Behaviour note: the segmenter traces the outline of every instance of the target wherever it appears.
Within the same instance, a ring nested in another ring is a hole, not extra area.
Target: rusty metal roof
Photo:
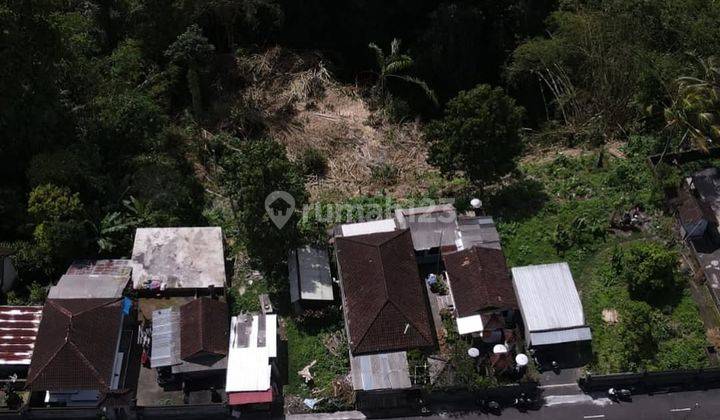
[[[0,306],[0,365],[29,365],[31,360],[32,355],[42,314],[42,306]]]

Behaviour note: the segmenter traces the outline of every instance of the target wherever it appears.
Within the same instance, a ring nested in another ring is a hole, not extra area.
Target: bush
[[[655,242],[642,241],[633,243],[625,247],[616,248],[611,263],[615,275],[626,284],[632,297],[648,301],[653,301],[663,296],[667,296],[678,290],[682,285],[682,280],[678,273],[678,255]]]
[[[323,152],[313,147],[309,147],[303,151],[299,159],[299,165],[302,172],[305,176],[313,175],[319,177],[325,176],[327,172],[327,158]]]
[[[387,163],[381,163],[383,164],[376,165],[371,168],[371,175],[372,179],[380,183],[385,186],[389,186],[394,185],[397,181],[399,177],[399,170],[393,166]]]

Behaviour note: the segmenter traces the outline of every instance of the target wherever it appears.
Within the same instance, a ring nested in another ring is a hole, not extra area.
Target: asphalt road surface
[[[552,398],[539,410],[521,412],[514,408],[505,408],[500,415],[487,414],[475,411],[459,412],[445,412],[438,410],[433,415],[426,417],[404,417],[422,419],[491,419],[514,420],[609,420],[620,419],[643,420],[681,419],[685,420],[694,419],[720,419],[720,389],[702,391],[693,391],[648,395],[637,395],[633,397],[631,402],[612,402],[603,396],[571,395]]]

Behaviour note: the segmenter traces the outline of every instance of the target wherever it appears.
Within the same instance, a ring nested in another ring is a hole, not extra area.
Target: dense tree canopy
[[[447,104],[442,118],[432,122],[427,126],[426,136],[430,144],[430,162],[438,167],[443,172],[449,174],[461,171],[471,180],[480,184],[491,183],[514,169],[516,160],[522,149],[520,131],[524,111],[500,88],[494,88],[488,85],[480,85],[469,91],[462,91]]]

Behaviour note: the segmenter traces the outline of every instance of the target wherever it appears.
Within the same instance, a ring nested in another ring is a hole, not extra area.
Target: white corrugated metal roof
[[[530,332],[547,330],[566,329],[574,327],[585,326],[585,320],[581,302],[568,264],[564,262],[552,264],[536,265],[512,268],[513,282],[520,307],[526,327]]]
[[[132,255],[132,278],[135,289],[143,289],[146,282],[154,280],[164,283],[166,288],[204,288],[209,286],[224,287],[225,281],[225,263],[221,227],[182,227],[180,228],[138,228],[136,231]]]
[[[254,315],[245,317],[241,316],[232,317],[231,323],[227,373],[225,392],[265,391],[271,387],[271,370],[270,359],[277,356],[277,315]]]
[[[51,287],[47,298],[60,299],[83,298],[117,298],[121,297],[130,280],[130,276],[102,275],[90,274],[70,275],[66,274],[61,277],[56,286]]]
[[[180,312],[178,307],[172,307],[153,311],[152,317],[151,366],[152,368],[177,365],[183,362],[180,357],[181,336],[180,327]]]
[[[346,237],[354,236],[384,232],[390,232],[396,230],[396,223],[394,219],[385,219],[381,220],[357,223],[341,225],[342,236]]]
[[[412,387],[411,383],[407,359],[407,352],[395,352],[366,355],[351,357],[351,371],[353,386],[354,390],[360,390],[403,389]]]

